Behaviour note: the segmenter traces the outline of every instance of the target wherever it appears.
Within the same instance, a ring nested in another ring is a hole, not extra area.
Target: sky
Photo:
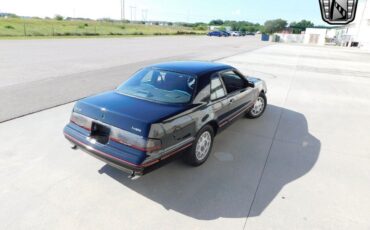
[[[208,22],[213,19],[232,20],[243,20],[258,23],[263,23],[267,20],[279,18],[285,19],[289,22],[305,19],[310,20],[317,25],[325,25],[321,18],[320,9],[318,0],[125,0],[125,18],[131,20],[152,20],[182,22]],[[80,17],[96,19],[101,18],[105,18],[120,19],[121,11],[120,12],[121,0],[0,0],[0,12],[16,13],[18,15],[25,16],[52,17],[57,14],[67,17]]]

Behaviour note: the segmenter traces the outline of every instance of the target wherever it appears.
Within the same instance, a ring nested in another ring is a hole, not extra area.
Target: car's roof
[[[150,67],[164,70],[182,73],[185,73],[194,75],[198,75],[198,76],[210,73],[232,68],[231,66],[224,64],[212,62],[198,61],[175,61],[173,62],[168,62],[156,64],[149,66]]]

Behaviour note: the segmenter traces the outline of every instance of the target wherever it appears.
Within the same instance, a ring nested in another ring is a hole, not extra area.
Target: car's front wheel
[[[246,115],[247,118],[254,119],[260,117],[264,112],[266,108],[267,104],[267,100],[266,95],[262,92],[261,92],[252,108],[249,111]]]
[[[207,125],[201,129],[198,133],[193,145],[192,146],[190,150],[186,155],[185,157],[185,161],[189,164],[193,166],[198,166],[204,163],[208,158],[210,154],[212,148],[214,136],[214,131],[212,127],[208,125]]]

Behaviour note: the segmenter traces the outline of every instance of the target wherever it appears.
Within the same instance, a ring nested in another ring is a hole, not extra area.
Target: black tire
[[[214,132],[213,128],[209,125],[206,125],[199,131],[194,142],[192,146],[189,150],[184,157],[185,162],[190,165],[193,166],[199,166],[203,164],[208,158],[212,150],[213,143],[214,139]],[[199,159],[197,156],[196,151],[198,142],[203,134],[205,133],[208,132],[210,136],[210,144],[208,150],[208,151],[203,157]]]
[[[250,119],[255,119],[260,117],[261,116],[262,116],[266,109],[267,105],[267,98],[265,94],[263,93],[265,92],[261,92],[258,98],[256,99],[259,100],[263,100],[263,106],[262,110],[258,113],[257,113],[252,109],[254,109],[254,105],[246,114],[246,117]]]

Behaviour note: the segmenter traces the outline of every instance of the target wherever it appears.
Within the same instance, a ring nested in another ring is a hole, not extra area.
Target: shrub
[[[196,27],[194,27],[194,31],[195,30],[205,31],[209,29],[207,28],[209,27],[200,25]]]
[[[85,24],[79,25],[78,26],[79,29],[85,29],[85,27],[89,26],[86,22]]]
[[[85,32],[82,34],[85,36],[98,36],[101,34],[97,33]]]
[[[56,33],[53,35],[58,36],[80,36],[83,34],[71,32],[66,32],[64,33]]]
[[[120,26],[121,29],[125,29],[125,26],[121,25],[123,26]]]
[[[171,35],[171,33],[165,33],[159,32],[155,32],[154,35],[159,35],[157,36],[164,35]]]
[[[125,34],[121,33],[110,32],[109,35],[123,35]]]
[[[3,26],[7,29],[16,29],[14,27],[10,25]]]
[[[132,35],[144,35],[144,33],[142,32],[133,32]]]
[[[195,35],[196,33],[192,31],[191,32],[185,31],[177,31],[176,34],[179,35]]]

